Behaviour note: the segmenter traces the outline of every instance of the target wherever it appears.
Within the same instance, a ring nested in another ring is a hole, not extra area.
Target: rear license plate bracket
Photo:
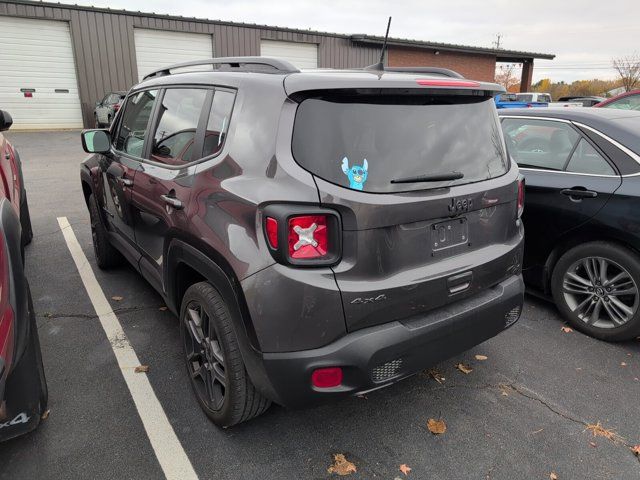
[[[436,254],[447,251],[455,247],[469,244],[468,223],[465,217],[455,219],[437,223],[432,225],[430,233],[431,235],[431,243],[432,253]]]

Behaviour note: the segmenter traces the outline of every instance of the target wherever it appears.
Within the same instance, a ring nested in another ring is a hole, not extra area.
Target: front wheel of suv
[[[210,419],[218,426],[227,427],[248,420],[261,414],[267,410],[271,403],[256,390],[249,377],[244,365],[233,329],[231,317],[228,306],[215,288],[207,282],[200,282],[188,288],[182,300],[181,315],[181,334],[188,373],[199,404]]]
[[[108,238],[108,234],[101,217],[95,195],[91,194],[88,199],[91,227],[92,237],[96,261],[99,268],[106,269],[122,264],[122,257],[119,251],[111,245]]]
[[[640,335],[640,258],[636,253],[616,244],[602,241],[588,243],[572,248],[561,257],[554,268],[551,283],[553,297],[560,311],[572,326],[586,334],[605,341],[622,341],[632,339]]]

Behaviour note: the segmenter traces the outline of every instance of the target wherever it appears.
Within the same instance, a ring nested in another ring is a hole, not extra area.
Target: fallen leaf
[[[621,437],[611,429],[607,429],[600,424],[600,421],[595,424],[586,424],[586,430],[590,431],[593,435],[595,437],[601,436],[609,440],[616,442],[622,440],[622,437]]]
[[[549,476],[550,480],[558,480],[558,477],[556,473],[555,472],[551,472]]]
[[[596,448],[597,446],[597,444],[595,442],[591,441],[589,443],[591,447]]]
[[[479,361],[484,361],[488,359],[488,357],[487,356],[478,354],[479,355],[475,355],[475,359]]]
[[[399,469],[406,477],[412,469],[408,466],[405,464],[403,464],[399,466]]]
[[[619,364],[623,367],[626,367],[627,365],[627,363],[625,362],[621,362],[621,364]]]
[[[640,456],[640,445],[636,445],[630,448],[630,449],[636,456]]]
[[[541,429],[531,432],[531,434],[537,434],[543,431],[544,429],[545,428],[541,428]]]
[[[564,326],[560,329],[565,333],[569,333],[573,332],[573,329],[567,326]]]
[[[135,367],[134,373],[147,373],[149,370],[149,366],[147,365],[142,365]]]
[[[462,363],[458,363],[457,365],[456,363],[456,368],[462,372],[462,373],[467,374],[471,373],[473,370],[471,367]]]
[[[366,400],[369,398],[367,396],[363,394],[359,394],[358,396],[357,394],[357,398],[363,399]]]
[[[41,419],[44,420],[46,420],[49,416],[50,412],[50,409],[48,409],[41,415]]]
[[[447,428],[445,423],[444,420],[438,420],[431,418],[429,420],[428,418],[427,426],[430,432],[435,435],[439,435],[445,433]]]
[[[436,369],[434,368],[427,371],[427,374],[436,381],[440,384],[441,384],[445,381],[445,377]]]
[[[334,463],[327,469],[328,473],[334,473],[340,476],[344,476],[349,475],[352,473],[356,473],[357,469],[355,465],[347,460],[344,454],[334,454]]]
[[[167,306],[163,306],[158,309],[161,311],[165,311],[169,308]]]
[[[123,300],[123,297],[121,296],[111,296],[112,300],[117,301],[118,301],[118,302]]]
[[[508,391],[512,388],[507,385],[502,384],[498,386],[501,391],[501,395],[504,396],[509,396],[509,395]]]

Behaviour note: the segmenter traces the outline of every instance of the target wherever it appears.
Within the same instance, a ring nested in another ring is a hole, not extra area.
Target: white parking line
[[[58,222],[86,290],[106,334],[156,456],[167,479],[188,480],[198,478],[167,417],[151,386],[146,373],[135,373],[134,368],[139,366],[140,362],[100,286],[90,265],[66,217],[57,217]]]

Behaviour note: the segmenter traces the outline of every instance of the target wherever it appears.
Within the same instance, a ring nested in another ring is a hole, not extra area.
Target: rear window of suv
[[[454,95],[426,95],[422,92],[418,95],[332,95],[304,99],[298,107],[293,133],[292,152],[297,163],[310,172],[327,181],[344,187],[375,193],[387,193],[428,189],[477,182],[503,175],[509,169],[502,135],[492,98]],[[464,177],[455,180],[421,183],[391,183],[392,180],[418,176],[448,174],[459,171]]]

